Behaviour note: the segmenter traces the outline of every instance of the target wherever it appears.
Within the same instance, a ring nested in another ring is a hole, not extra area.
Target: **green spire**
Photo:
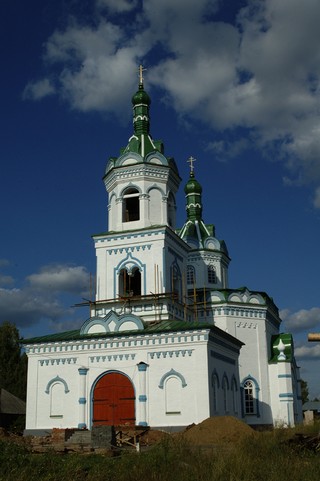
[[[198,181],[196,180],[194,174],[193,169],[190,173],[190,176],[184,190],[186,195],[186,206],[187,216],[188,220],[201,220],[202,216],[202,188]]]
[[[152,100],[144,89],[143,78],[142,74],[145,69],[140,65],[139,70],[139,84],[138,91],[132,96],[133,114],[133,122],[134,132],[127,146],[123,151],[123,153],[128,152],[134,152],[140,154],[143,158],[149,153],[157,150],[161,152],[164,150],[161,142],[153,140],[150,134],[150,123],[149,108]]]
[[[162,140],[153,140],[153,139],[150,133],[150,116],[149,112],[151,103],[151,100],[144,88],[143,75],[144,68],[140,64],[139,71],[139,84],[138,89],[132,97],[133,115],[133,133],[130,137],[126,146],[120,149],[120,157],[110,157],[109,161],[106,168],[106,173],[112,169],[121,166],[123,157],[129,154],[138,154],[134,157],[140,162],[145,162],[148,156],[154,153],[158,160],[156,162],[159,166],[159,160],[162,166],[170,167],[178,176],[178,170],[173,158],[164,156],[164,146]]]
[[[140,65],[139,70],[140,74],[139,87],[138,91],[133,95],[132,100],[133,109],[134,115],[133,121],[134,129],[134,134],[139,135],[143,134],[148,135],[150,128],[149,107],[152,101],[146,91],[145,93],[144,87],[142,73],[144,69]]]
[[[190,164],[190,176],[184,190],[186,195],[186,205],[187,219],[179,234],[186,242],[191,241],[193,245],[195,242],[199,247],[203,247],[205,239],[210,236],[214,235],[213,229],[213,225],[211,229],[202,221],[202,188],[199,182],[196,180],[194,172],[194,165],[195,159],[191,157],[187,160]]]

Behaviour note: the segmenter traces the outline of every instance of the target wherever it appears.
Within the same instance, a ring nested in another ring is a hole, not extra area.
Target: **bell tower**
[[[189,247],[175,232],[176,222],[176,207],[175,196],[181,181],[174,158],[165,156],[162,141],[153,139],[150,133],[150,108],[151,100],[144,88],[143,77],[143,69],[140,65],[138,91],[132,96],[133,116],[133,133],[118,157],[111,157],[108,162],[103,180],[108,194],[108,231],[94,236],[97,261],[97,288],[96,299],[92,306],[91,316],[106,316],[111,309],[120,314],[127,310],[137,315],[144,321],[183,318],[184,314],[182,307],[177,309],[178,303],[182,305],[185,286],[184,274],[186,267],[187,254]]]
[[[120,231],[145,228],[155,225],[166,225],[175,230],[176,216],[176,206],[175,197],[181,180],[175,163],[173,159],[164,155],[164,147],[162,141],[153,141],[150,132],[150,116],[149,112],[151,100],[144,88],[142,72],[144,71],[140,65],[139,72],[139,84],[138,91],[132,96],[133,116],[133,133],[125,147],[121,149],[119,157],[111,157],[108,162],[104,178],[105,186],[109,196],[108,215],[108,225],[109,231]]]
[[[215,227],[211,224],[205,224],[202,218],[202,187],[195,177],[194,166],[195,159],[191,157],[188,161],[190,164],[190,174],[189,179],[185,187],[186,207],[187,219],[179,234],[182,239],[189,245],[190,249],[188,254],[187,277],[188,290],[194,292],[197,290],[205,289],[208,294],[210,290],[219,288],[228,289],[228,267],[230,260],[225,242],[218,240],[215,236]]]

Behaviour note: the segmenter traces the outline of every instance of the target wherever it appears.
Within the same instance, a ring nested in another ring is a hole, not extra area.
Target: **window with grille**
[[[196,279],[195,278],[195,268],[193,266],[189,265],[187,267],[187,283],[190,284],[194,284]]]
[[[244,387],[244,406],[245,414],[255,414],[256,411],[255,407],[254,388],[254,384],[252,380],[247,380],[244,384],[243,389]]]
[[[208,265],[207,271],[208,273],[208,283],[213,284],[215,284],[217,282],[216,273],[215,269],[213,265]]]

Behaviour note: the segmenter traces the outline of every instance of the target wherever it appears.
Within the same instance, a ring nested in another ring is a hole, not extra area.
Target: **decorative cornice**
[[[91,363],[108,362],[114,362],[123,361],[134,360],[136,356],[136,354],[115,354],[113,355],[106,355],[90,356],[89,359]]]
[[[53,359],[49,359],[39,360],[40,366],[58,365],[63,364],[61,365],[70,364],[76,364],[77,360],[77,358],[73,357],[75,358],[65,358]]]
[[[192,355],[193,349],[184,349],[182,350],[162,351],[152,352],[148,352],[148,356],[152,359],[170,358],[179,357],[191,357]]]
[[[241,321],[240,321],[236,323],[236,327],[239,328],[253,329],[257,329],[257,323]]]
[[[152,244],[144,244],[146,245],[142,245],[125,247],[111,249],[107,249],[106,251],[108,254],[109,255],[113,255],[126,253],[130,253],[149,250],[150,251],[152,247]]]
[[[33,344],[25,345],[29,355],[39,355],[44,354],[47,356],[58,351],[60,355],[72,351],[90,354],[93,350],[100,351],[116,349],[138,349],[150,346],[151,347],[172,344],[182,344],[191,342],[203,341],[207,341],[210,327],[195,330],[191,329],[187,330],[168,332],[146,332],[145,334],[133,332],[123,337],[120,332],[119,335],[108,338],[103,338],[63,341],[49,341],[37,344]],[[43,365],[51,365],[51,360],[47,358],[44,360],[40,358],[39,362],[43,361]],[[73,364],[77,362],[77,357],[71,358]],[[61,358],[61,362],[66,359],[67,364],[69,358]],[[54,358],[52,361],[57,361]]]

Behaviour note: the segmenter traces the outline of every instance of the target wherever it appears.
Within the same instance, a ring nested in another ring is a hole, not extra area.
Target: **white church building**
[[[41,434],[55,428],[77,428],[90,430],[97,425],[126,425],[177,430],[212,416],[232,415],[253,426],[293,425],[302,421],[299,371],[295,362],[292,335],[280,333],[280,320],[277,307],[267,293],[230,288],[228,282],[229,255],[225,242],[217,239],[214,226],[202,220],[202,189],[195,177],[192,157],[190,161],[190,177],[185,186],[186,220],[182,228],[176,229],[176,194],[181,180],[174,158],[165,156],[162,142],[153,140],[150,134],[150,99],[144,88],[141,69],[139,87],[133,98],[133,133],[118,157],[110,157],[103,178],[108,195],[108,231],[93,236],[97,258],[96,297],[90,304],[90,318],[84,321],[80,329],[24,340],[28,359],[26,434]]]

